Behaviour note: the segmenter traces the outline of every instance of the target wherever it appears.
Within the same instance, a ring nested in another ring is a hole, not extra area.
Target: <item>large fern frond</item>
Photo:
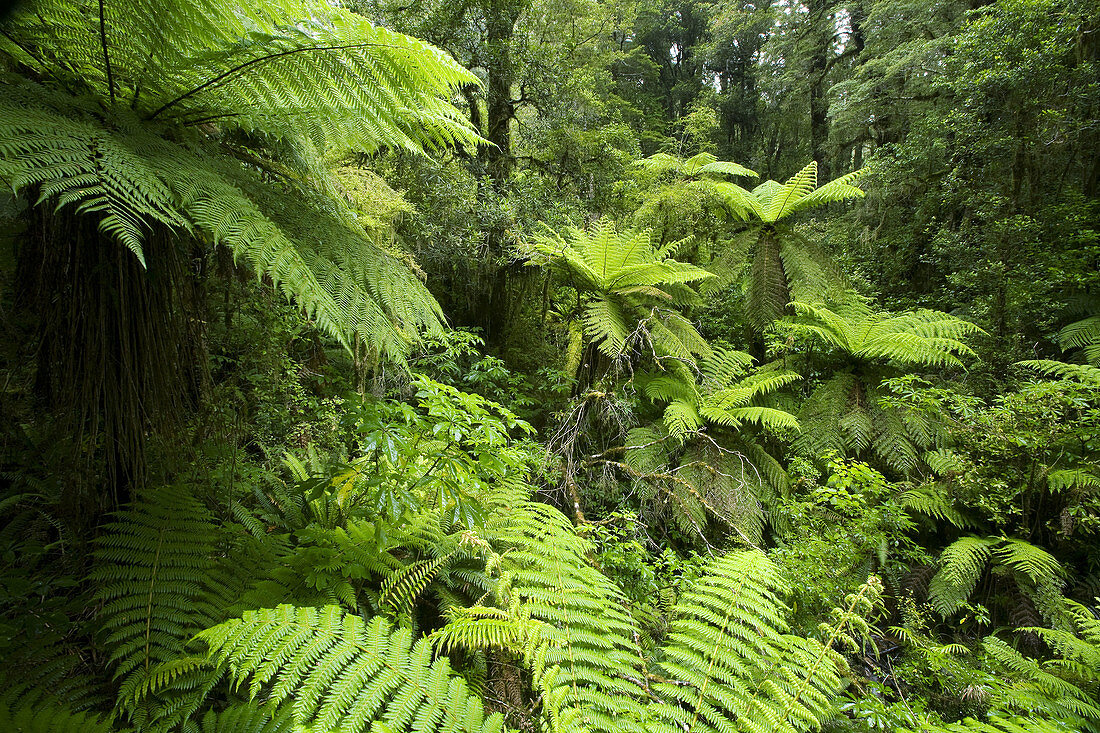
[[[900,314],[876,313],[860,300],[853,297],[832,308],[819,304],[793,303],[798,318],[785,327],[795,332],[816,335],[831,345],[858,359],[893,361],[905,365],[939,366],[962,365],[959,356],[975,353],[961,339],[969,335],[982,333],[980,328],[968,322],[941,312],[924,310]]]
[[[431,642],[424,638],[414,643],[407,629],[395,629],[383,617],[367,621],[331,606],[322,609],[282,606],[251,612],[200,633],[197,638],[208,645],[211,661],[227,667],[239,685],[247,681],[251,698],[264,697],[264,705],[274,708],[285,704],[292,708],[296,725],[319,730],[338,729],[358,733],[380,724],[390,730],[459,731],[467,733],[501,733],[503,726],[501,715],[485,716],[481,702],[452,671],[446,658],[433,660]]]
[[[92,714],[75,712],[56,701],[45,701],[35,705],[24,704],[13,706],[0,700],[0,729],[22,733],[127,733],[134,729],[120,730],[108,720],[104,720]]]
[[[382,145],[398,145],[415,150],[477,139],[447,99],[456,88],[478,80],[437,49],[409,37],[370,25],[365,18],[334,6],[315,2],[265,2],[229,7],[210,1],[152,3],[134,0],[126,7],[100,6],[87,0],[41,0],[24,4],[8,19],[3,49],[46,78],[76,74],[110,106],[129,107],[143,117],[194,126],[212,123],[252,133],[307,141],[319,148],[342,146],[370,150]],[[89,17],[101,23],[99,38],[88,32]]]
[[[974,537],[962,537],[944,549],[940,556],[940,569],[932,579],[929,588],[929,599],[940,614],[945,617],[949,616],[968,600],[988,562],[993,548],[997,543],[997,539]]]
[[[1036,584],[1064,577],[1065,572],[1058,560],[1044,549],[1023,540],[1005,538],[993,552],[998,563],[1026,577]]]
[[[788,206],[787,210],[791,213],[815,206],[864,197],[866,193],[861,189],[853,185],[867,174],[868,169],[864,168],[835,179],[817,188]]]
[[[158,664],[177,657],[186,641],[199,628],[190,613],[202,594],[205,581],[212,566],[210,557],[216,536],[208,513],[184,487],[166,487],[150,493],[132,508],[119,513],[114,521],[108,524],[96,555],[98,565],[89,578],[99,589],[96,597],[104,604],[100,616],[109,653],[108,662],[123,681],[122,692],[124,698]]]
[[[566,517],[556,510],[543,504],[523,503],[485,529],[487,538],[502,549],[502,571],[512,579],[508,595],[520,602],[532,619],[548,624],[553,629],[542,667],[558,667],[558,671],[544,682],[553,707],[570,715],[577,725],[596,731],[622,731],[641,718],[640,681],[644,676],[634,639],[638,631],[622,592],[589,564],[587,557],[592,550],[588,542],[578,537]]]
[[[781,187],[769,187],[761,190],[765,197],[764,204],[765,212],[762,218],[765,222],[773,223],[795,211],[797,203],[810,195],[817,185],[817,161],[811,161],[808,165],[789,179]]]
[[[1060,330],[1058,334],[1058,341],[1063,350],[1074,348],[1082,349],[1086,362],[1095,367],[1100,367],[1100,315],[1092,315],[1069,324]]]
[[[1026,360],[1018,363],[1024,366],[1034,369],[1043,375],[1063,379],[1077,381],[1085,384],[1100,385],[1100,367],[1080,364],[1073,364],[1052,360]]]
[[[777,569],[761,552],[733,552],[713,562],[699,583],[676,604],[661,665],[662,678],[653,685],[654,691],[670,702],[647,705],[647,730],[657,733],[712,731],[795,731],[816,728],[830,713],[831,699],[841,687],[846,665],[842,656],[818,642],[786,634],[781,595],[786,591]]]

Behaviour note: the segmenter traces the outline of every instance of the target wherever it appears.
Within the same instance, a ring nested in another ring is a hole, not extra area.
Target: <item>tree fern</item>
[[[772,404],[770,396],[800,379],[798,374],[771,366],[750,372],[752,356],[731,349],[717,348],[698,364],[701,378],[697,385],[695,375],[683,365],[671,365],[658,375],[640,374],[636,380],[647,397],[658,403],[665,402],[662,431],[632,431],[627,440],[626,465],[642,470],[634,478],[652,484],[645,494],[653,496],[677,525],[690,534],[702,534],[710,516],[733,527],[743,539],[754,546],[761,541],[765,508],[776,496],[785,494],[789,482],[781,465],[762,445],[762,433],[786,435],[797,433],[799,425],[794,416]],[[717,430],[713,437],[697,433],[707,424]],[[637,445],[644,445],[644,456],[638,453]]]
[[[5,68],[0,115],[0,178],[35,211],[32,246],[20,248],[21,268],[40,274],[24,283],[41,332],[70,327],[75,349],[58,349],[41,361],[41,382],[52,382],[53,407],[107,433],[109,472],[141,478],[146,432],[167,426],[179,412],[188,349],[202,350],[200,320],[187,314],[192,248],[222,245],[296,302],[321,330],[349,346],[356,339],[399,362],[422,331],[441,328],[441,313],[428,292],[400,261],[371,243],[332,184],[326,162],[333,153],[393,146],[419,151],[479,141],[447,99],[456,88],[478,81],[441,52],[416,40],[372,26],[361,17],[325,2],[262,2],[228,6],[211,1],[152,3],[144,1],[37,0],[23,3],[6,18],[0,49]],[[179,324],[186,324],[184,344],[172,350],[161,345],[180,341]],[[129,282],[118,288],[109,279],[125,269]],[[55,298],[56,288],[72,286],[71,297]],[[116,245],[133,258],[116,259]]]
[[[947,314],[933,311],[917,311],[903,314],[877,313],[854,295],[833,308],[819,304],[793,303],[798,316],[780,324],[780,329],[794,336],[809,337],[822,342],[848,363],[815,389],[802,406],[799,415],[805,429],[795,441],[795,447],[813,458],[831,450],[841,455],[875,455],[888,467],[905,475],[915,472],[927,451],[940,448],[945,433],[943,425],[930,416],[890,402],[881,387],[882,379],[898,368],[960,366],[962,357],[974,354],[962,339],[981,330],[976,326]]]
[[[713,184],[734,220],[745,222],[726,248],[719,250],[708,268],[719,276],[711,285],[717,287],[740,280],[745,294],[745,313],[751,325],[759,331],[783,315],[787,304],[793,300],[825,300],[841,291],[845,281],[837,267],[820,247],[797,233],[782,220],[811,207],[863,196],[863,191],[853,185],[865,173],[862,169],[817,187],[817,162],[812,162],[785,183],[766,181],[750,191],[736,184],[724,181]]]
[[[924,310],[900,314],[872,311],[865,302],[853,296],[832,309],[820,304],[796,303],[794,307],[799,317],[786,328],[795,333],[812,335],[858,360],[887,361],[909,366],[961,366],[960,356],[972,356],[974,352],[961,340],[967,336],[981,332],[980,328],[968,322],[941,312]]]
[[[392,146],[420,152],[481,141],[448,100],[453,92],[478,80],[434,47],[371,25],[364,18],[327,2],[275,0],[227,5],[208,0],[155,3],[139,0],[28,0],[6,16],[0,51],[5,71],[0,80],[0,179],[21,199],[27,199],[28,245],[19,249],[26,309],[37,319],[38,335],[52,351],[39,361],[39,383],[51,384],[49,407],[79,425],[61,425],[62,434],[87,429],[92,441],[113,446],[105,455],[112,478],[143,475],[146,435],[163,430],[185,412],[185,381],[203,356],[202,319],[193,315],[194,251],[222,245],[296,303],[321,331],[347,345],[365,343],[382,357],[401,362],[422,332],[441,329],[441,312],[424,286],[401,261],[372,243],[334,184],[327,166],[334,156]],[[55,347],[46,334],[64,328],[75,348]]]
[[[587,340],[608,358],[622,358],[630,349],[662,359],[669,356],[688,360],[695,355],[709,353],[709,347],[692,325],[677,312],[677,308],[697,301],[698,295],[689,285],[712,276],[704,270],[669,258],[670,248],[656,248],[648,231],[616,231],[610,223],[601,222],[589,232],[570,228],[564,236],[551,232],[542,236],[532,246],[533,253],[568,279],[584,298],[573,317],[582,321]]]
[[[282,606],[253,612],[202,632],[197,638],[208,645],[211,661],[228,667],[239,685],[247,682],[252,699],[263,694],[265,706],[287,705],[292,709],[296,726],[313,730],[341,730],[357,733],[380,724],[389,730],[454,731],[501,733],[501,715],[484,716],[481,700],[471,695],[465,683],[454,675],[446,658],[432,660],[431,642],[424,638],[414,643],[409,630],[395,628],[382,617],[366,621],[332,606],[321,609]]]

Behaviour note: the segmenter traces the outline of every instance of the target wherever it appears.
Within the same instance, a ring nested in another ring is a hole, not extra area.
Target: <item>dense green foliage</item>
[[[805,731],[1100,731],[1100,7],[1095,0],[782,0],[570,0],[253,0],[21,0],[0,13],[0,551],[0,727],[31,733],[579,732],[710,733]]]

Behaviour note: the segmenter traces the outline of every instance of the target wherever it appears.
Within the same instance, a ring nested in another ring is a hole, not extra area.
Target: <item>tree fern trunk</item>
[[[199,285],[189,271],[186,255],[164,232],[152,231],[146,241],[146,269],[129,250],[104,237],[91,217],[56,215],[50,205],[32,209],[30,226],[17,254],[17,307],[34,323],[32,340],[37,346],[35,381],[42,442],[65,466],[59,470],[72,478],[64,485],[62,504],[78,527],[130,498],[132,489],[145,483],[147,440],[176,426],[186,409],[196,403],[205,385],[204,319],[198,316]]]

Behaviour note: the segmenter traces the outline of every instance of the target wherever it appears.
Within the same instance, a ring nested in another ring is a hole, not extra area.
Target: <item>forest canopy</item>
[[[0,727],[27,733],[444,733],[669,733],[1100,731],[1100,4],[1095,0],[569,0],[166,0],[21,0],[0,6],[0,637]]]

